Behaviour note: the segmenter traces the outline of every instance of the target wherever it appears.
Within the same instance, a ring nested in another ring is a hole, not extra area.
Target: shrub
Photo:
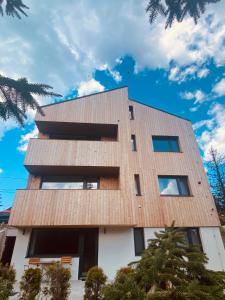
[[[1,264],[0,265],[0,299],[2,300],[4,300],[8,299],[8,298],[12,292],[14,283],[15,283],[15,279],[16,273],[13,267],[11,266],[5,266]]]
[[[34,300],[39,293],[40,291],[42,275],[42,272],[40,268],[30,268],[26,270],[25,269],[24,274],[20,282],[21,297],[19,298],[22,300]]]
[[[66,268],[64,268],[60,263],[56,263],[49,266],[46,272],[46,278],[48,282],[49,280],[49,286],[46,287],[44,293],[50,295],[52,300],[67,300],[70,292],[70,286],[71,273],[70,269]]]
[[[102,269],[96,266],[94,267],[93,267],[88,271],[87,276],[85,283],[85,291],[84,300],[99,300],[103,299],[103,288],[105,285],[107,278]]]
[[[107,300],[143,300],[145,297],[145,293],[140,289],[135,280],[134,276],[135,272],[132,268],[128,267],[124,267],[126,268],[121,268],[117,273],[115,279],[116,280],[112,283],[107,285],[104,290],[104,299]]]

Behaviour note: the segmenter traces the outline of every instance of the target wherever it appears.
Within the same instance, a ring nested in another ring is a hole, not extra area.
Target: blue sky
[[[225,90],[225,5],[223,1],[208,7],[206,14],[202,17],[197,26],[188,18],[181,24],[176,24],[170,29],[164,30],[164,21],[160,19],[153,25],[149,25],[145,10],[147,1],[123,0],[108,1],[100,0],[93,1],[89,0],[78,1],[72,0],[63,1],[59,0],[39,2],[41,1],[23,0],[30,8],[29,17],[18,20],[4,17],[0,19],[1,30],[0,35],[1,44],[0,53],[0,73],[15,78],[26,76],[30,81],[47,83],[53,86],[55,91],[64,95],[64,99],[70,99],[75,97],[111,89],[126,85],[129,89],[129,97],[155,107],[181,116],[190,119],[193,125],[203,159],[208,161],[208,151],[212,145],[221,152],[225,153],[225,108],[224,104]],[[9,207],[12,203],[16,188],[26,188],[27,173],[23,165],[27,144],[30,137],[34,137],[38,134],[33,122],[34,112],[28,111],[28,120],[24,128],[20,128],[12,119],[6,122],[0,121],[0,192],[4,208]],[[39,102],[43,105],[57,100],[39,98]]]

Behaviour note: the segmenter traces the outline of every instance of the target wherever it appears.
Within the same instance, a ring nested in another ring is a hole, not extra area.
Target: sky
[[[148,1],[142,0],[116,0],[112,1],[98,0],[63,0],[46,1],[24,0],[25,4],[30,7],[28,15],[20,20],[8,17],[0,17],[0,74],[14,78],[27,77],[30,82],[51,84],[55,92],[62,94],[64,99],[69,99],[89,94],[124,86],[128,86],[130,98],[191,120],[203,159],[206,164],[209,158],[208,153],[211,145],[221,153],[225,153],[225,13],[225,0],[209,6],[197,25],[188,17],[181,23],[175,23],[171,29],[164,30],[165,20],[158,18],[153,25],[149,24],[145,9]],[[34,123],[34,111],[28,111],[28,120],[22,129],[12,118],[6,122],[0,121],[0,195],[3,209],[11,206],[17,188],[26,188],[27,172],[23,165],[29,139],[37,136],[37,130]],[[54,102],[60,99],[38,98],[39,103],[43,105]]]

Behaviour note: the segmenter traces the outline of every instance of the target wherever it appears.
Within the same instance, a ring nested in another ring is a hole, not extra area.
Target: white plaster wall
[[[133,228],[106,228],[105,231],[101,228],[99,230],[99,241],[98,262],[98,266],[102,268],[107,276],[109,280],[113,280],[115,276],[117,270],[131,262],[139,259],[139,257],[135,257],[134,248],[134,243]]]
[[[24,271],[24,265],[28,264],[27,263],[27,259],[25,258],[27,251],[30,235],[31,231],[30,229],[26,229],[25,231],[18,229],[17,232],[16,236],[16,240],[12,258],[11,263],[15,268],[16,270],[16,280],[20,280],[21,277]]]
[[[220,229],[217,227],[201,227],[199,231],[200,231],[200,235],[204,252],[205,252],[209,260],[208,263],[208,268],[212,270],[219,271],[225,271],[225,251],[222,239],[220,232]]]

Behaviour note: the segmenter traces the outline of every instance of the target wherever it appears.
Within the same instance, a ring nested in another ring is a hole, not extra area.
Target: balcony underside
[[[132,212],[130,201],[122,197],[120,190],[37,190],[18,190],[16,196],[12,212],[10,217],[9,224],[13,226],[20,227],[59,226],[63,227],[84,226],[135,226],[134,218]]]

